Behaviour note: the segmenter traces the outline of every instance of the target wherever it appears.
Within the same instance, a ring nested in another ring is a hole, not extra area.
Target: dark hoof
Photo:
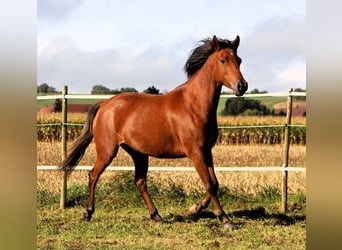
[[[153,221],[156,226],[159,226],[163,224],[163,220],[162,218],[158,213],[157,211],[156,213],[155,213],[152,215],[151,216],[152,221]]]
[[[81,216],[81,220],[88,221],[92,220],[91,219],[91,215],[87,212],[83,213],[83,216]]]

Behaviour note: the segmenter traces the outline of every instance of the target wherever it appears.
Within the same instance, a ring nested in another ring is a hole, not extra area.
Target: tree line
[[[91,94],[98,95],[102,95],[106,94],[111,95],[115,95],[126,92],[138,92],[135,88],[129,87],[125,87],[118,89],[109,89],[109,88],[102,85],[94,85],[91,90]],[[43,94],[62,93],[56,90],[54,87],[50,86],[46,83],[44,83],[40,85],[37,85],[37,94]],[[142,93],[155,94],[160,94],[160,90],[158,89],[153,85],[142,91],[144,92]]]
[[[237,97],[239,98],[228,98],[226,101],[224,109],[221,111],[221,115],[252,115],[256,116],[273,115],[278,115],[282,116],[286,115],[286,113],[282,111],[277,114],[275,114],[275,110],[273,109],[268,108],[266,105],[262,104],[260,100],[253,99],[241,97]],[[259,94],[268,93],[267,91],[259,91],[258,89],[254,89],[247,93],[255,94]],[[299,97],[293,97],[293,100],[306,100],[306,96],[301,96]],[[307,91],[299,88],[297,88],[293,90],[295,91],[293,92],[304,92]],[[306,115],[306,111],[303,115],[304,116]]]
[[[221,111],[221,115],[275,115],[275,111],[269,108],[258,100],[247,98],[241,97],[236,98],[228,98],[225,103],[224,109]],[[125,87],[118,89],[110,89],[102,85],[94,85],[91,90],[91,94],[95,94],[104,95],[104,94],[115,95],[126,92],[138,92],[135,88],[129,87]],[[43,94],[54,93],[58,93],[55,88],[44,83],[37,87],[37,93]],[[143,93],[154,94],[158,95],[161,92],[153,85],[143,91]],[[54,111],[59,112],[61,108],[61,103],[60,99],[56,99]],[[258,94],[267,93],[267,91],[260,91],[256,88],[247,93]],[[294,90],[296,92],[303,92],[307,91],[296,87]],[[305,100],[306,96],[302,97],[295,97],[295,99],[300,100]],[[277,115],[283,115],[282,113]]]
[[[37,94],[45,94],[58,93],[62,93],[57,91],[56,90],[54,87],[50,86],[46,83],[44,83],[40,85],[37,85]]]

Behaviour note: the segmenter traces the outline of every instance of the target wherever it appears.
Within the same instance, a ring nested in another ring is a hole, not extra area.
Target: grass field
[[[67,209],[63,211],[59,210],[59,197],[60,173],[53,171],[37,171],[37,243],[39,249],[252,249],[305,249],[306,235],[306,174],[289,172],[289,191],[288,214],[279,214],[281,173],[275,172],[252,172],[216,173],[220,184],[219,196],[223,207],[240,229],[229,231],[223,229],[213,213],[212,205],[198,216],[189,216],[187,210],[193,204],[198,202],[205,194],[196,172],[182,173],[166,173],[149,172],[148,180],[150,193],[165,223],[159,227],[150,222],[148,212],[133,183],[133,172],[115,172],[105,171],[101,177],[96,190],[96,211],[91,222],[84,222],[79,219],[84,210],[87,199],[87,171],[74,171],[68,181]],[[215,166],[282,166],[283,145],[225,146],[220,145],[213,148]],[[37,165],[56,165],[60,160],[60,143],[37,142]],[[298,167],[305,166],[306,151],[304,146],[291,146],[289,166]],[[150,158],[150,166],[193,166],[188,159],[163,160]],[[110,165],[131,166],[132,162],[124,151],[120,150],[118,155]],[[93,142],[79,165],[93,165],[95,158],[95,150]]]
[[[57,208],[57,197],[52,197],[43,204],[39,205],[37,211],[37,241],[38,249],[257,249],[305,249],[306,233],[305,198],[301,196],[291,196],[290,201],[292,205],[286,215],[278,213],[275,207],[279,199],[279,195],[269,190],[254,197],[246,195],[237,196],[226,189],[220,192],[221,203],[232,220],[240,227],[236,230],[230,232],[222,228],[220,222],[214,217],[212,205],[198,216],[188,216],[187,207],[199,201],[200,197],[195,195],[185,195],[176,185],[172,191],[167,193],[150,183],[150,192],[164,220],[164,225],[157,226],[150,220],[145,206],[135,190],[132,182],[126,180],[133,176],[125,175],[118,180],[126,187],[118,187],[116,177],[98,187],[97,192],[97,204],[96,211],[91,222],[84,222],[79,219],[84,210],[84,199],[86,195],[85,187],[73,187],[70,191],[72,196],[68,208],[62,211]],[[45,200],[49,196],[45,194],[42,198],[38,197],[38,201]],[[43,195],[38,192],[39,197]]]

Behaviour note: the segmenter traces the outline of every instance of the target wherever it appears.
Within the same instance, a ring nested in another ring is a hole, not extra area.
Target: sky
[[[242,0],[238,1],[226,0],[175,0],[171,1],[143,0],[38,0],[37,35],[37,85],[45,83],[61,91],[63,85],[68,85],[69,93],[89,93],[94,85],[102,85],[112,89],[119,89],[123,87],[132,87],[142,91],[153,85],[162,92],[170,91],[187,80],[183,67],[192,49],[198,46],[200,40],[215,35],[224,39],[234,40],[237,34],[241,37],[238,55],[242,58],[241,71],[249,85],[249,90],[257,89],[261,91],[265,90],[269,92],[287,91],[289,87],[306,89],[306,1],[302,0]],[[222,90],[229,92],[226,87]]]

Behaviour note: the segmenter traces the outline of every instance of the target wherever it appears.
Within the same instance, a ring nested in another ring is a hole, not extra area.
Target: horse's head
[[[240,70],[241,58],[237,54],[237,49],[239,45],[240,39],[238,35],[235,40],[231,42],[229,42],[218,40],[215,35],[212,40],[215,51],[212,56],[216,65],[214,68],[215,80],[219,83],[233,90],[236,96],[241,96],[245,93],[248,88],[248,84],[242,75]]]

